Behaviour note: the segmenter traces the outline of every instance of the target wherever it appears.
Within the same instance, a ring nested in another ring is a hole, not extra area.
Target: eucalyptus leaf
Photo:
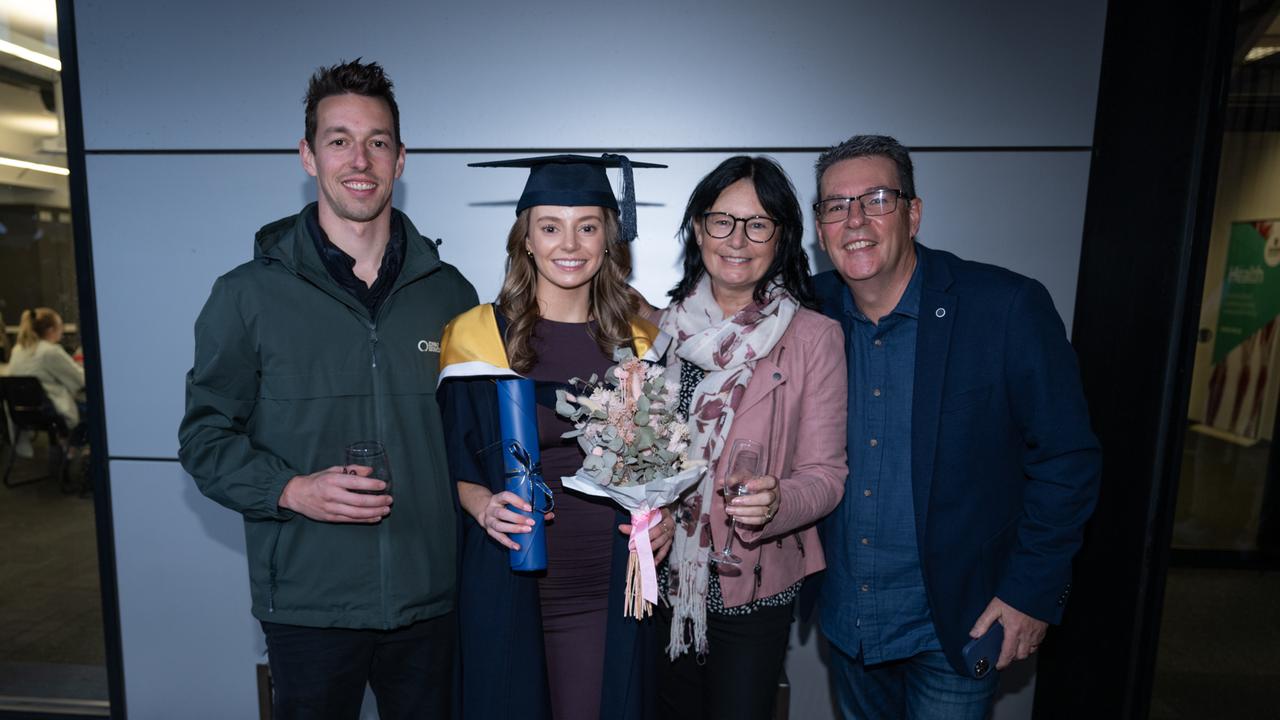
[[[651,428],[644,427],[639,427],[636,432],[635,446],[642,451],[654,447],[655,435]]]

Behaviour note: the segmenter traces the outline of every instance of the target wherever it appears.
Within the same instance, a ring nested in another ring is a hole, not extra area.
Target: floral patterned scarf
[[[779,284],[772,285],[764,303],[751,303],[727,319],[713,297],[709,276],[705,275],[687,299],[665,310],[658,326],[675,340],[674,353],[677,360],[668,364],[667,377],[679,382],[681,363],[690,363],[707,372],[696,388],[689,409],[690,442],[689,459],[706,461],[708,469],[701,482],[674,506],[677,529],[673,540],[668,597],[674,610],[668,653],[673,661],[692,646],[700,656],[708,651],[706,632],[706,604],[712,536],[709,523],[714,492],[716,463],[724,448],[737,408],[750,381],[758,359],[769,355],[800,306]]]

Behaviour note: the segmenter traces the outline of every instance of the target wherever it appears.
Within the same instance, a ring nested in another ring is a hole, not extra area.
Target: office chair
[[[3,479],[3,486],[11,488],[36,482],[47,477],[58,476],[65,487],[69,480],[67,476],[69,465],[61,440],[68,438],[69,432],[65,421],[55,408],[37,378],[28,376],[0,377],[0,402],[8,412],[8,416],[15,438],[18,431],[47,432],[49,437],[50,472],[46,475],[10,483],[11,472],[17,456],[16,448],[11,447]]]

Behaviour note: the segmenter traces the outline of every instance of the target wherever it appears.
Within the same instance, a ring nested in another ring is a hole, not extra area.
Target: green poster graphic
[[[1231,227],[1225,277],[1212,363],[1218,364],[1234,349],[1280,314],[1280,222],[1274,221],[1234,222]]]

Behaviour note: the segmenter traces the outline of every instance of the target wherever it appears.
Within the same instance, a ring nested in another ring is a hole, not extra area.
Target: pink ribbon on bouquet
[[[657,603],[657,580],[654,556],[648,530],[656,522],[661,522],[661,514],[660,509],[642,509],[631,513],[631,522],[630,545],[638,551],[638,557],[641,576],[642,594],[645,600],[651,603]]]

